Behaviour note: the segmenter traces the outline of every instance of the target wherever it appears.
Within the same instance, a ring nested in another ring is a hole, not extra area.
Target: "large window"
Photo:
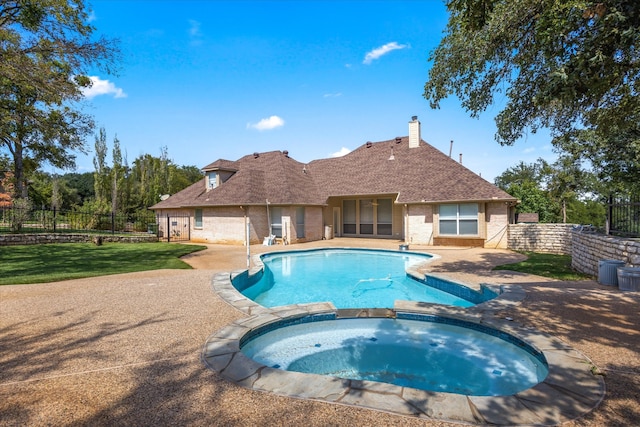
[[[356,234],[357,227],[356,222],[357,217],[356,214],[356,200],[343,200],[343,234]]]
[[[377,235],[392,235],[392,229],[393,207],[392,199],[377,199],[378,206],[377,207]]]
[[[303,207],[297,207],[296,210],[296,232],[297,238],[304,238],[305,236],[305,208]]]
[[[195,225],[194,223],[195,228],[202,228],[203,226],[203,210],[201,209],[195,209]]]
[[[393,232],[393,200],[389,198],[380,199],[368,198],[359,199],[343,200],[343,234],[347,235],[378,236],[391,236]]]
[[[439,235],[469,235],[478,236],[478,204],[472,203],[465,204],[460,204],[440,205],[439,210]]]
[[[283,238],[282,229],[282,207],[270,207],[270,216],[271,224],[270,226],[271,230],[271,234],[279,238]]]
[[[365,234],[370,235],[374,233],[374,214],[373,199],[359,199],[360,217],[360,234]]]

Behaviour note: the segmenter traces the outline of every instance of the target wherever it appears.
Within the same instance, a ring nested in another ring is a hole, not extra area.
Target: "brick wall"
[[[640,239],[627,239],[599,234],[582,232],[574,229],[572,224],[509,224],[509,249],[513,250],[567,254],[572,255],[572,267],[577,271],[594,276],[598,276],[599,260],[616,260],[623,261],[627,266],[640,267]]]
[[[406,226],[406,241],[410,243],[419,244],[433,244],[433,234],[434,230],[433,225],[433,206],[424,204],[407,205],[407,217],[408,223]]]
[[[0,246],[19,245],[44,244],[51,243],[83,243],[92,242],[93,238],[100,236],[103,242],[138,243],[157,242],[158,238],[154,234],[144,235],[106,235],[84,234],[76,234],[42,233],[40,234],[0,234]]]
[[[572,261],[572,267],[578,271],[595,276],[598,276],[599,260],[617,260],[625,262],[626,266],[636,267],[640,267],[640,240],[618,238],[618,237],[597,234],[585,233],[581,233],[576,231],[572,233],[573,242]]]
[[[503,203],[487,203],[486,206],[485,218],[486,224],[486,240],[484,246],[486,248],[499,248],[504,249],[508,247],[508,236],[509,210],[508,206]]]
[[[508,248],[512,250],[562,254],[572,254],[572,242],[571,231],[574,225],[570,224],[510,224],[508,227]]]

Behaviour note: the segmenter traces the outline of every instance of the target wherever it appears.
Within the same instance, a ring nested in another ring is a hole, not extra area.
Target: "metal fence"
[[[29,210],[11,207],[7,208],[0,208],[0,233],[88,233],[147,233],[158,234],[158,221],[154,212],[140,212],[133,214],[110,213],[106,214],[75,211],[67,211],[52,209],[37,209]]]
[[[640,237],[640,196],[635,195],[631,196],[610,196],[608,206],[609,234],[625,237]]]

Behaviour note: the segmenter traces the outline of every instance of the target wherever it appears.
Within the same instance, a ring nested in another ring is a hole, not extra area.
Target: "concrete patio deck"
[[[0,426],[29,425],[309,425],[444,426],[452,423],[406,417],[363,408],[281,396],[240,387],[205,367],[200,357],[205,342],[211,334],[247,316],[219,298],[211,289],[211,279],[215,273],[242,269],[246,264],[246,248],[211,244],[207,250],[193,254],[186,259],[196,270],[165,270],[34,285],[0,286]],[[624,426],[640,424],[640,293],[626,293],[593,281],[561,282],[534,276],[491,270],[493,266],[521,259],[521,255],[507,251],[459,248],[417,247],[412,248],[442,255],[441,259],[430,266],[430,271],[448,274],[457,280],[473,283],[491,281],[522,286],[527,295],[521,304],[506,307],[500,315],[553,336],[585,355],[595,365],[597,373],[605,375],[606,396],[599,406],[581,418],[562,424],[569,426]],[[339,246],[376,247],[397,249],[398,241],[335,239],[298,247]],[[268,247],[254,246],[252,252],[283,250],[282,246]]]

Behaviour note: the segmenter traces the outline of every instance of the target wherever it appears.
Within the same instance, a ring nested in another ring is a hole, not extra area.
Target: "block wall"
[[[628,267],[640,267],[640,240],[619,238],[619,237],[573,231],[572,234],[573,245],[572,258],[572,267],[578,271],[595,276],[598,276],[599,261],[604,260],[614,260],[623,261]]]
[[[37,234],[0,234],[0,246],[21,245],[43,244],[54,243],[89,243],[97,236],[101,237],[103,242],[136,243],[157,242],[158,238],[154,234],[142,235],[114,235],[106,234],[102,235],[90,234],[84,234],[41,233]]]
[[[572,254],[572,240],[571,236],[572,224],[510,224],[508,227],[508,248],[512,250],[562,254]]]

